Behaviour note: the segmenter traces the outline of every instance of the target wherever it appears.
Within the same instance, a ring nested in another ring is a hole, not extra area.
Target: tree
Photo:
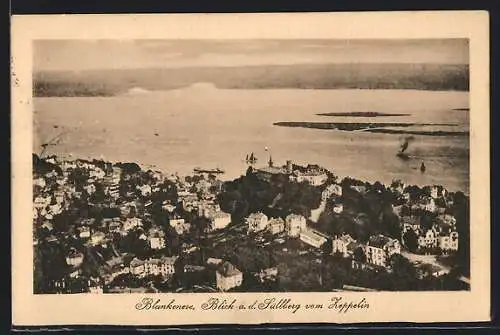
[[[406,277],[414,278],[416,274],[416,271],[413,265],[408,259],[403,256],[399,254],[394,254],[389,258],[389,262],[394,274],[399,276]]]
[[[403,234],[403,240],[404,244],[408,249],[408,250],[412,252],[416,252],[418,247],[418,237],[414,230],[413,229],[409,229],[408,231]]]
[[[366,255],[362,247],[359,247],[355,249],[353,253],[353,258],[355,261],[362,262],[362,263],[366,262]]]

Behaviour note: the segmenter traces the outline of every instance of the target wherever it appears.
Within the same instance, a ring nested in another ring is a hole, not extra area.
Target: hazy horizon
[[[33,65],[34,72],[51,71],[75,71],[125,69],[149,69],[157,68],[166,69],[212,67],[234,67],[294,65],[347,64],[436,64],[465,65],[469,63],[469,47],[467,39],[355,40],[297,39],[298,40],[41,40],[35,41]]]

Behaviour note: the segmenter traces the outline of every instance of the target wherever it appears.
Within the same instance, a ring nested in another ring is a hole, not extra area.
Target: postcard
[[[102,325],[147,326],[393,322],[451,322],[490,320],[489,65],[488,12],[474,11],[429,12],[253,14],[57,15],[14,16],[12,22],[12,240],[13,324],[17,326]]]

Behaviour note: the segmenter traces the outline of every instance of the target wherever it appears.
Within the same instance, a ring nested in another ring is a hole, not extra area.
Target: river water
[[[283,164],[289,159],[299,164],[320,164],[340,176],[350,176],[372,182],[377,180],[387,184],[397,177],[407,183],[420,185],[441,184],[453,191],[469,192],[469,136],[432,136],[416,135],[407,150],[411,160],[403,161],[395,156],[403,135],[280,127],[272,124],[281,121],[341,122],[386,122],[447,123],[455,126],[433,126],[433,130],[452,130],[467,131],[469,126],[469,111],[453,109],[468,108],[468,92],[442,92],[407,90],[302,90],[298,89],[262,90],[232,90],[218,89],[210,85],[196,85],[176,90],[151,92],[136,89],[130,94],[112,97],[66,97],[34,98],[34,151],[39,152],[39,145],[62,133],[59,143],[50,147],[49,153],[80,158],[102,158],[112,161],[132,161],[167,172],[190,173],[194,167],[223,168],[226,172],[223,179],[235,178],[246,171],[245,155],[253,151],[259,159],[258,165],[266,165],[270,153],[276,164]],[[411,114],[407,116],[377,117],[367,118],[318,116],[317,113],[348,112],[368,111]],[[428,169],[422,174],[419,169],[422,160]]]

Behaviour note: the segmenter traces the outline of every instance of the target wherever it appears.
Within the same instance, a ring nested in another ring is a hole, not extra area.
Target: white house
[[[456,225],[456,219],[453,215],[449,214],[442,214],[437,217],[437,221],[442,223],[442,224],[454,226]]]
[[[285,228],[285,221],[281,218],[271,218],[268,222],[267,228],[268,230],[271,234],[278,234],[284,232]]]
[[[296,214],[291,214],[286,217],[285,222],[285,230],[288,236],[293,237],[299,237],[301,230],[306,229],[306,219],[304,216]]]
[[[125,231],[129,231],[135,228],[143,226],[142,225],[142,220],[139,218],[135,217],[133,218],[129,218],[124,221],[123,224],[122,230]]]
[[[161,249],[165,248],[166,244],[165,243],[165,236],[164,231],[156,227],[154,227],[149,230],[148,235],[148,242],[150,246],[150,248],[155,249]]]
[[[147,196],[151,195],[152,191],[151,186],[147,184],[143,184],[145,185],[137,186],[137,189],[140,191],[142,196]]]
[[[85,184],[84,189],[87,193],[87,194],[91,195],[96,192],[96,186],[92,183],[86,185]]]
[[[221,291],[227,291],[233,288],[241,285],[243,281],[243,275],[241,271],[237,269],[234,265],[228,262],[223,262],[219,267],[216,272],[216,282],[217,288]]]
[[[79,232],[79,237],[82,238],[87,239],[85,238],[90,238],[91,234],[90,229],[88,226],[82,226],[78,228]]]
[[[341,253],[344,257],[348,257],[349,253],[348,250],[348,246],[351,242],[352,243],[356,241],[348,234],[344,234],[341,236],[336,236],[332,241],[332,254]]]
[[[294,171],[294,173],[290,176],[290,180],[300,183],[302,182],[306,182],[313,186],[320,186],[324,184],[328,179],[328,177],[326,173],[320,170],[311,170],[306,172]]]
[[[42,188],[44,188],[46,186],[46,182],[44,178],[42,177],[34,179],[33,180],[33,185],[38,186]]]
[[[382,266],[386,266],[388,261],[389,257],[396,253],[399,254],[401,250],[401,248],[398,240],[390,238],[386,236],[378,234],[380,235],[371,236],[365,248],[367,262],[375,265]]]
[[[103,243],[105,238],[105,234],[103,232],[97,231],[91,235],[91,242],[93,245],[97,245]]]
[[[129,268],[130,266],[130,273],[135,276],[139,277],[143,277],[146,275],[145,268],[145,261],[141,260],[137,258],[134,258],[130,263]]]
[[[170,219],[169,223],[171,227],[173,227],[177,233],[177,234],[182,235],[190,230],[191,225],[190,224],[185,222],[185,219],[181,218],[176,218],[178,219]]]
[[[223,263],[223,260],[218,258],[213,258],[211,257],[207,259],[206,263],[212,265],[218,265]]]
[[[83,253],[80,252],[75,249],[70,249],[70,250],[67,256],[66,257],[66,263],[71,266],[78,266],[82,264],[84,257]]]
[[[425,234],[419,236],[418,240],[418,244],[419,248],[434,248],[438,246],[438,238],[437,233],[436,231],[432,229],[428,229],[425,233]]]
[[[443,234],[438,237],[439,248],[444,251],[456,251],[458,250],[459,240],[458,238],[459,236],[458,232],[454,231],[452,231],[448,234]]]
[[[214,230],[222,229],[226,227],[230,224],[231,220],[231,216],[229,213],[225,213],[225,212],[220,211],[216,213],[212,215],[211,215],[210,219],[212,226]]]
[[[165,277],[171,275],[175,273],[175,263],[178,258],[178,256],[167,257],[163,256],[162,258],[156,259],[151,258],[145,261],[145,271],[146,275],[153,275],[157,276],[160,275]]]
[[[248,226],[248,233],[257,232],[264,230],[267,228],[268,221],[268,217],[263,213],[259,212],[257,213],[253,213],[249,215],[246,219],[246,222]]]

